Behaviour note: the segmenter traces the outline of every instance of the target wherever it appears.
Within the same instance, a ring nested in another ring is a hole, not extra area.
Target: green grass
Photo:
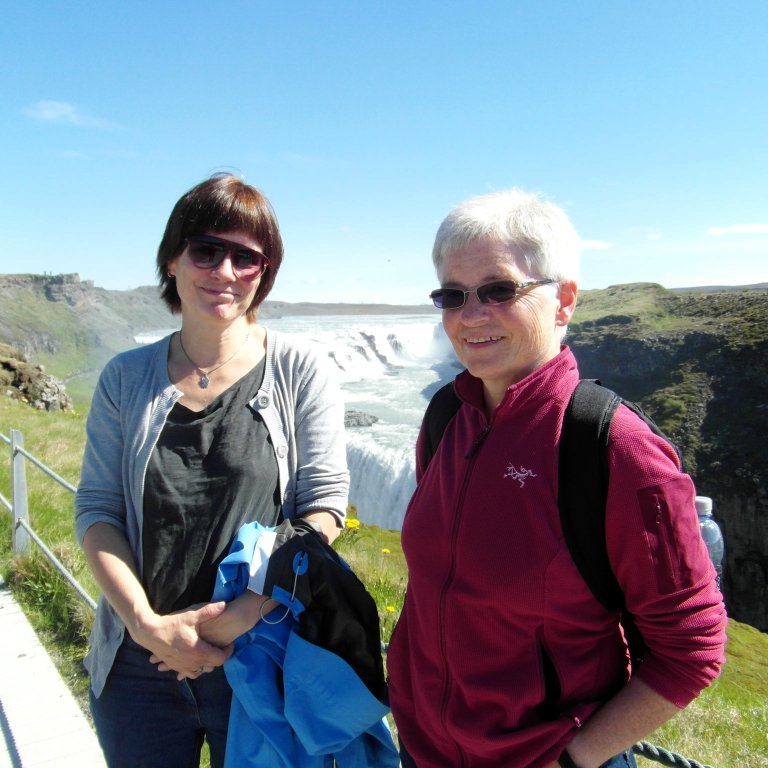
[[[728,662],[720,678],[676,718],[647,739],[654,744],[718,768],[764,768],[768,763],[768,636],[733,620],[729,625]],[[38,552],[22,559],[11,556],[11,528],[9,516],[4,509],[0,510],[0,568],[63,675],[87,713],[87,682],[81,665],[93,616],[76,594]],[[383,640],[388,641],[402,605],[406,581],[405,563],[398,532],[354,523],[340,535],[336,548],[365,584],[378,606]],[[12,428],[23,432],[25,448],[72,485],[77,485],[84,435],[84,415],[39,412],[23,404],[0,396],[0,432],[9,436]],[[98,592],[74,539],[72,524],[72,495],[27,462],[31,525],[94,598]],[[0,442],[0,493],[10,498],[10,450]],[[350,507],[350,519],[357,520],[357,509]],[[641,757],[637,761],[645,767],[654,764]]]
[[[731,620],[728,630],[727,662],[719,679],[686,709],[647,739],[653,744],[706,764],[723,768],[766,768],[768,760],[768,636],[746,625]],[[643,766],[652,763],[641,758]]]
[[[334,544],[336,549],[365,584],[366,588],[376,603],[378,610],[382,640],[388,642],[402,607],[406,584],[406,571],[405,560],[400,543],[399,532],[382,529],[375,526],[357,525],[357,509],[351,504],[348,511],[351,527],[345,529]]]

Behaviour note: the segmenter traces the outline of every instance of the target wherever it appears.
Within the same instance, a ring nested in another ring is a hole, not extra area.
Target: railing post
[[[24,457],[19,450],[23,447],[23,434],[17,430],[11,430],[12,493],[13,514],[12,541],[14,555],[25,554],[30,550],[30,538],[28,532],[19,522],[22,521],[29,526],[27,489]]]

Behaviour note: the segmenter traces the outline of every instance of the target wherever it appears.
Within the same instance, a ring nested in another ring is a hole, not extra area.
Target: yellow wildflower
[[[346,520],[346,527],[351,529],[358,528],[360,525],[360,521],[354,518],[350,518]]]

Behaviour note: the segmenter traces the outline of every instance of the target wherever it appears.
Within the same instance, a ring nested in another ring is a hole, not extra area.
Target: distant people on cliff
[[[447,406],[433,398],[416,446],[417,486],[405,516],[401,535],[409,573],[406,600],[387,653],[391,704],[400,737],[402,768],[487,767],[586,768],[635,766],[631,745],[673,716],[717,676],[724,657],[726,615],[713,568],[698,529],[694,488],[671,446],[623,403],[614,411],[605,453],[608,475],[603,528],[608,563],[645,644],[643,661],[631,663],[618,609],[605,608],[586,583],[567,544],[561,514],[560,441],[566,410],[579,381],[577,362],[563,340],[577,303],[580,240],[563,210],[535,195],[515,190],[470,199],[452,211],[438,229],[432,255],[440,287],[430,295],[442,312],[443,327],[465,369],[442,395],[455,400],[455,413],[434,439],[431,416]]]
[[[109,766],[197,766],[203,741],[208,741],[213,768],[223,767],[231,694],[222,666],[231,654],[233,640],[255,625],[269,607],[265,598],[249,589],[231,603],[209,603],[218,567],[241,525],[253,521],[269,526],[299,518],[312,524],[313,534],[332,542],[345,520],[348,490],[342,397],[324,356],[258,324],[258,309],[272,288],[284,255],[277,221],[268,200],[256,189],[231,176],[215,176],[185,193],[171,212],[156,258],[163,301],[181,317],[181,330],[157,342],[118,355],[103,369],[88,417],[87,441],[76,503],[76,531],[102,593],[86,661],[94,723]]]

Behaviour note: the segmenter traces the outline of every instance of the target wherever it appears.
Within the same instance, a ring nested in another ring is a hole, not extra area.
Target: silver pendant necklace
[[[198,381],[198,385],[201,389],[205,389],[209,386],[210,380],[210,374],[218,370],[234,359],[243,349],[250,337],[250,328],[249,328],[244,340],[238,349],[227,359],[215,367],[205,371],[193,361],[185,349],[182,338],[181,332],[178,333],[180,348],[187,359],[199,375]]]

